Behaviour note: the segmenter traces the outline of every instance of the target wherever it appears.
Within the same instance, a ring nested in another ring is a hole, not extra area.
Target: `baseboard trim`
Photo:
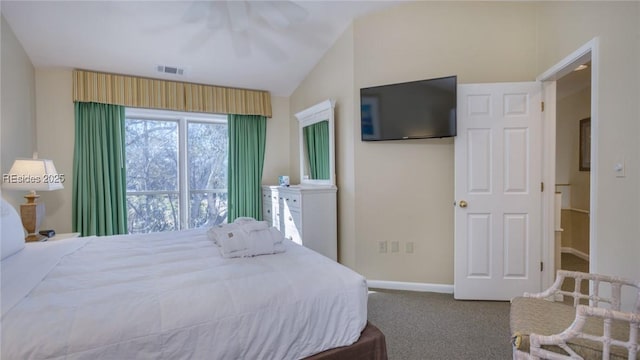
[[[561,252],[564,253],[568,253],[576,256],[584,260],[589,261],[589,255],[585,253],[580,251],[573,248],[567,247],[561,247]]]
[[[423,292],[445,293],[449,294],[453,294],[454,290],[454,286],[445,284],[434,284],[426,283],[408,282],[390,281],[376,280],[367,280],[367,282],[369,289],[375,288],[379,289],[396,290],[401,290]]]

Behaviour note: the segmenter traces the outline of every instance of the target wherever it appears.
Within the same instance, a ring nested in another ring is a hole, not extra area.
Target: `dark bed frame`
[[[366,326],[362,332],[360,338],[353,344],[349,346],[341,347],[328,350],[306,358],[303,360],[388,360],[387,354],[385,336],[378,328],[368,321]]]

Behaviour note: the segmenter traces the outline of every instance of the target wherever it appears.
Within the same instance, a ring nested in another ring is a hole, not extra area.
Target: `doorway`
[[[589,251],[590,207],[590,157],[591,85],[591,61],[587,61],[556,81],[556,147],[555,196],[558,203],[555,209],[561,213],[555,215],[559,222],[555,227],[555,240],[560,248],[560,254],[556,253],[556,269],[585,272],[589,272]]]
[[[588,186],[585,187],[588,194],[588,203],[584,197],[574,199],[581,199],[579,204],[587,209],[575,208],[581,210],[588,210],[588,248],[588,267],[587,272],[594,272],[597,267],[597,238],[596,223],[591,220],[597,218],[597,176],[598,164],[596,155],[598,150],[598,93],[599,39],[595,37],[536,78],[543,83],[543,97],[546,108],[543,113],[543,120],[545,124],[543,158],[543,182],[549,184],[569,184],[569,187],[573,186],[570,181],[556,181],[556,157],[560,154],[556,151],[557,135],[556,106],[560,103],[556,101],[557,83],[563,79],[567,81],[571,78],[564,78],[575,73],[575,76],[588,74],[590,79],[589,84],[590,90],[585,90],[589,96],[589,113],[585,116],[590,117],[588,129],[584,132],[589,136],[590,146],[583,148],[595,156],[589,157],[589,171],[583,170],[582,177],[588,177]],[[558,239],[558,229],[564,230],[561,220],[562,206],[562,195],[557,196],[556,191],[543,192],[543,223],[544,239],[542,251],[542,259],[545,264],[552,264],[543,271],[542,287],[546,288],[552,284],[555,278],[556,270],[562,268],[562,238]],[[580,74],[575,71],[578,66],[586,64],[590,65]],[[577,139],[579,145],[579,132]]]

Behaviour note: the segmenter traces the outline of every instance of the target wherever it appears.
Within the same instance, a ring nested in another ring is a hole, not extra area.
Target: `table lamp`
[[[20,210],[22,223],[28,235],[26,236],[25,241],[40,241],[45,237],[38,233],[39,227],[45,215],[44,203],[38,203],[36,191],[49,191],[63,189],[64,175],[58,174],[52,161],[51,160],[35,158],[31,159],[25,158],[15,160],[8,174],[3,174],[3,188],[9,190],[17,190],[28,191],[29,193],[23,197],[28,201],[20,206]]]

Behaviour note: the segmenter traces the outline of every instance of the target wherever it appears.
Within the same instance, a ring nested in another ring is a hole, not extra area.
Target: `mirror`
[[[334,113],[335,101],[330,99],[313,106],[296,114],[299,124],[299,132],[300,178],[302,184],[335,185],[334,142]]]
[[[303,138],[305,165],[304,173],[309,175],[309,179],[324,180],[330,180],[329,155],[329,129],[328,120],[324,120],[314,124],[303,127]]]

